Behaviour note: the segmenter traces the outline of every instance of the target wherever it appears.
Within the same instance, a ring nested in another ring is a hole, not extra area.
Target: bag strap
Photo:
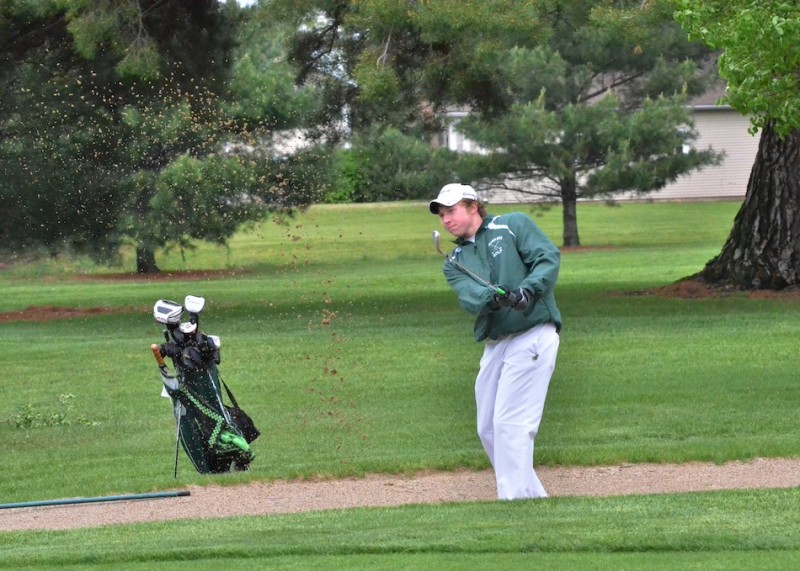
[[[238,404],[235,398],[225,382],[224,381],[220,375],[219,379],[223,386],[230,400],[233,407],[238,408]]]

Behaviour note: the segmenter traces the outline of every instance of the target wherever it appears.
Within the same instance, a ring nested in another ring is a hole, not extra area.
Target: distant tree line
[[[537,3],[508,0],[432,0],[425,2],[370,0],[263,0],[250,8],[212,0],[142,0],[132,3],[73,0],[8,0],[0,7],[0,247],[6,251],[84,252],[112,262],[123,245],[135,245],[139,272],[157,271],[155,252],[164,247],[190,248],[197,239],[224,244],[241,225],[276,211],[289,212],[316,202],[364,202],[429,198],[443,184],[457,180],[483,188],[503,186],[532,192],[532,199],[562,204],[564,245],[580,245],[577,200],[628,191],[644,194],[657,190],[682,174],[720,160],[716,151],[691,146],[697,135],[686,101],[705,90],[714,75],[711,47],[684,32],[673,19],[673,1],[545,0]],[[451,108],[470,112],[457,127],[489,153],[468,155],[455,153],[440,145]],[[301,135],[304,143],[291,150],[274,143],[276,134]]]
[[[316,201],[324,189],[326,151],[314,147],[288,156],[278,153],[270,143],[274,131],[300,126],[315,97],[293,86],[291,70],[283,60],[266,58],[279,52],[280,33],[263,16],[246,18],[236,4],[205,0],[141,0],[134,2],[39,1],[8,0],[0,5],[0,245],[8,253],[31,251],[88,253],[100,260],[112,262],[123,244],[136,246],[138,272],[156,272],[155,251],[163,246],[190,248],[195,239],[224,243],[242,223],[263,218],[265,212],[290,210]]]

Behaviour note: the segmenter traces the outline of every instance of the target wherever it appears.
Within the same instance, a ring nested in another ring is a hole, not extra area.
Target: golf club
[[[435,248],[438,253],[443,256],[457,268],[477,282],[494,290],[497,295],[503,296],[508,294],[501,288],[492,284],[486,280],[475,274],[457,261],[453,259],[453,256],[445,253],[441,250],[440,243],[440,233],[434,229],[432,236],[432,240]]]

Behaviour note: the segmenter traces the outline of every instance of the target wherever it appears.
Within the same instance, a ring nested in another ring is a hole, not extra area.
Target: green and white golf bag
[[[239,407],[232,393],[221,379],[218,368],[220,361],[220,341],[218,337],[202,333],[199,329],[199,315],[205,304],[204,298],[187,296],[184,303],[190,317],[189,321],[181,322],[184,307],[172,301],[160,300],[155,303],[153,314],[157,322],[166,326],[164,333],[165,343],[151,346],[159,366],[164,387],[161,395],[170,398],[176,423],[176,445],[175,474],[177,475],[178,441],[199,473],[218,473],[247,470],[254,457],[250,444],[260,433],[249,416]],[[176,373],[171,374],[163,359],[170,358]],[[223,398],[222,387],[228,396],[228,405]]]

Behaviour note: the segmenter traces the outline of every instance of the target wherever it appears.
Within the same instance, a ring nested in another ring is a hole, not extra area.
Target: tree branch
[[[646,74],[642,71],[631,75],[619,77],[607,85],[604,85],[594,91],[587,94],[579,99],[578,102],[581,103],[588,101],[603,94],[620,86],[630,83]]]

